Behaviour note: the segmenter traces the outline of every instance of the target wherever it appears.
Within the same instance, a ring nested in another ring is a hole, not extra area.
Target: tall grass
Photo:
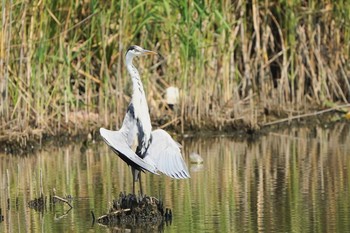
[[[349,40],[350,36],[350,3],[346,1],[331,2],[326,0],[320,1],[211,1],[124,1],[40,1],[2,0],[1,12],[0,59],[0,110],[1,118],[0,137],[19,136],[24,139],[29,135],[55,134],[64,131],[74,134],[82,129],[93,130],[99,125],[119,127],[130,99],[130,82],[124,66],[124,54],[129,45],[138,44],[146,48],[159,51],[164,57],[143,58],[138,61],[149,102],[153,122],[161,124],[174,115],[161,106],[164,101],[161,96],[168,85],[177,86],[181,91],[181,102],[175,115],[174,126],[180,123],[184,130],[208,126],[220,129],[224,126],[236,127],[241,124],[255,128],[270,119],[263,114],[281,116],[310,111],[311,107],[325,107],[340,102],[349,102],[350,94]]]

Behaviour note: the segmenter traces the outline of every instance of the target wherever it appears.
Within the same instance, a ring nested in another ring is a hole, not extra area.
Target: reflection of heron
[[[166,131],[159,129],[152,131],[152,129],[147,101],[141,80],[138,71],[132,63],[134,57],[158,53],[148,50],[146,50],[138,46],[131,46],[126,53],[126,63],[127,69],[132,79],[133,85],[133,92],[131,102],[128,107],[122,126],[119,131],[113,131],[101,128],[100,133],[104,140],[119,157],[131,166],[133,178],[133,191],[135,194],[135,182],[139,180],[141,194],[142,194],[141,175],[140,171],[148,171],[155,174],[159,171],[175,179],[186,178],[190,177],[187,167],[182,157],[179,144],[173,140]],[[135,142],[136,151],[132,150]]]
[[[191,163],[200,164],[204,163],[203,162],[203,159],[198,153],[192,152],[189,157],[190,157],[190,159]]]
[[[203,161],[204,161],[202,157],[198,153],[194,152],[192,152],[191,154],[190,152],[189,158],[190,156],[191,165],[190,170],[191,168],[191,172],[198,172],[204,169]]]

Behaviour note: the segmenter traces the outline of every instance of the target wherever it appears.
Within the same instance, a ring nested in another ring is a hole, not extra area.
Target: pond
[[[190,170],[191,179],[183,180],[173,180],[163,175],[159,176],[148,174],[144,175],[143,189],[146,194],[161,198],[165,207],[173,209],[173,220],[154,227],[136,227],[120,226],[108,227],[92,222],[91,210],[98,217],[108,212],[110,204],[123,191],[132,192],[132,179],[130,170],[121,159],[113,154],[103,142],[92,144],[86,148],[81,145],[70,145],[63,148],[51,147],[45,148],[36,154],[26,156],[0,155],[0,200],[1,214],[4,218],[0,225],[0,232],[146,232],[328,232],[350,232],[350,124],[336,124],[330,128],[322,127],[287,129],[265,135],[253,140],[237,140],[228,136],[216,137],[186,138],[182,141],[184,156]],[[55,189],[56,195],[62,197],[71,196],[72,209],[64,203],[56,203],[39,212],[28,207],[28,202],[39,197],[41,188],[46,197]],[[200,154],[204,160],[203,164],[190,164],[189,154],[193,152]]]

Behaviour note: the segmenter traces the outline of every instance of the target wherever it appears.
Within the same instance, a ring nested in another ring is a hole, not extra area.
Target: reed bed
[[[232,128],[243,126],[255,129],[277,117],[291,116],[309,112],[319,108],[331,107],[350,102],[350,67],[349,63],[350,15],[350,3],[346,1],[255,1],[183,1],[99,1],[95,0],[73,1],[43,1],[3,0],[1,7],[0,62],[0,138],[16,138],[25,143],[29,136],[64,133],[75,134],[83,131],[93,131],[99,126],[119,128],[130,100],[131,84],[124,65],[124,55],[128,45],[137,44],[160,52],[164,56],[138,59],[138,63],[148,98],[152,119],[157,126],[170,125],[182,131],[207,127],[221,129],[225,126]],[[180,88],[180,102],[173,113],[164,107],[164,91],[169,85]]]

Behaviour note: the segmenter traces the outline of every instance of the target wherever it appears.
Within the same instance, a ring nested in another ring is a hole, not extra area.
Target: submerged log
[[[119,198],[114,200],[110,209],[108,213],[98,218],[97,222],[104,225],[112,225],[121,224],[130,225],[151,224],[158,225],[164,220],[169,220],[169,215],[165,216],[165,214],[162,201],[154,197],[144,196],[137,196],[133,194],[128,194],[120,193]]]
[[[29,208],[33,209],[39,212],[43,212],[45,210],[46,206],[46,197],[45,197],[42,195],[39,197],[29,201],[28,204]]]

